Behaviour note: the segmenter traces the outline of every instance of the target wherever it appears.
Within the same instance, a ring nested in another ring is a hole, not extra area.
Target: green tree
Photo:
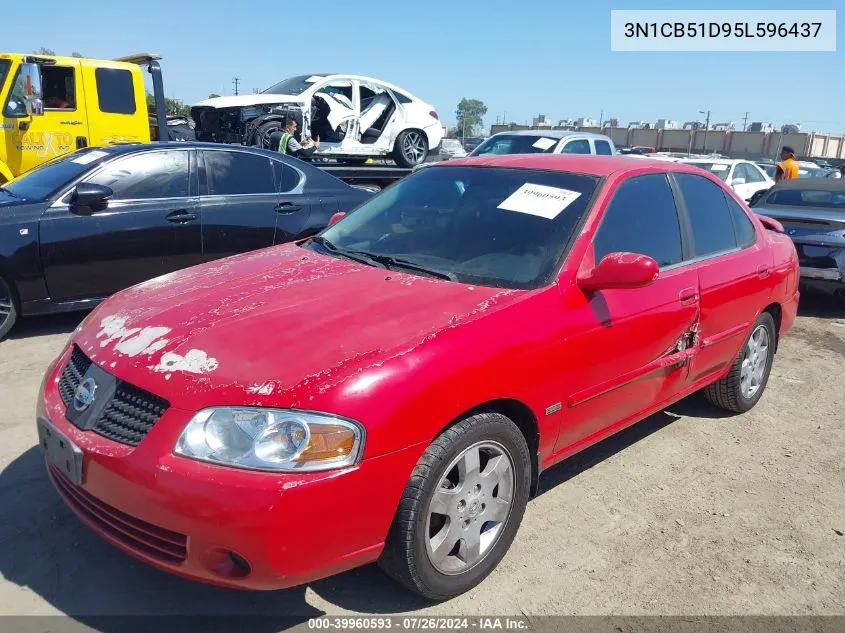
[[[165,97],[165,110],[167,115],[188,115],[190,108],[180,100],[173,98]],[[155,98],[153,94],[148,92],[146,95],[148,107],[151,111],[155,109]]]
[[[76,51],[74,51],[71,53],[71,57],[78,58],[83,58],[84,56],[80,53]]]
[[[483,126],[483,118],[487,111],[487,107],[481,100],[475,99],[462,98],[457,107],[455,114],[456,114],[457,123],[455,130],[457,136],[469,136],[473,135],[475,130]]]
[[[56,55],[55,51],[51,49],[49,49],[45,47],[40,47],[34,51],[33,50],[34,54],[45,55]]]
[[[208,95],[209,100],[210,99],[214,98],[218,98],[222,95],[220,95],[216,93],[212,93]]]

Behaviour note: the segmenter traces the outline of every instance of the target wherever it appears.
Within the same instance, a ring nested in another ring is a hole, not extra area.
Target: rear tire
[[[715,406],[734,413],[745,413],[755,406],[762,396],[769,378],[774,358],[777,334],[771,313],[763,312],[756,320],[749,335],[727,375],[718,381],[707,386],[703,391],[704,397]]]
[[[464,419],[438,436],[426,450],[415,467],[391,526],[379,564],[386,573],[413,592],[431,600],[445,600],[464,593],[482,582],[496,567],[509,549],[521,522],[528,501],[531,476],[531,462],[528,446],[520,430],[511,420],[497,413],[481,413]]]
[[[414,129],[402,131],[398,136],[394,145],[393,156],[394,160],[398,166],[406,168],[411,168],[417,165],[424,163],[428,155],[428,142],[425,135],[422,131]]]
[[[2,341],[15,324],[18,316],[18,311],[15,294],[10,283],[0,276],[0,341]]]

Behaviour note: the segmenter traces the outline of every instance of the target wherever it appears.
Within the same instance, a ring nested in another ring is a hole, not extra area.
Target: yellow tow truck
[[[0,53],[0,185],[56,157],[83,147],[137,142],[147,143],[153,140],[169,140],[162,77],[157,55],[142,54],[107,60],[30,54]],[[156,107],[155,113],[148,113],[143,71],[151,75]]]

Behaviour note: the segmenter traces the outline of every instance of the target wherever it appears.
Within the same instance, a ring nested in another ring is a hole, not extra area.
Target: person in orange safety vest
[[[781,161],[777,163],[776,168],[775,181],[778,182],[782,180],[795,179],[798,177],[798,165],[795,159],[795,155],[794,151],[791,147],[783,146],[780,157]]]

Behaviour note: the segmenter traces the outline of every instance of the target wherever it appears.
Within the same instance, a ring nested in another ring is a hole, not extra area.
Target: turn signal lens
[[[351,454],[355,447],[355,435],[351,428],[338,425],[327,424],[313,427],[312,426],[310,440],[306,448],[295,461],[300,462],[315,462],[342,459]]]

